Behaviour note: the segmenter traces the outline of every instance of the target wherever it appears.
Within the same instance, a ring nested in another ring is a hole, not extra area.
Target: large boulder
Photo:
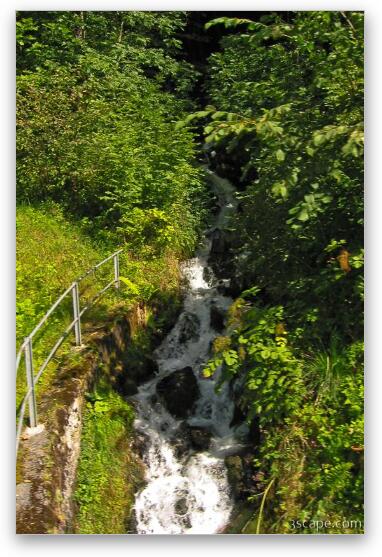
[[[124,377],[122,377],[119,383],[120,389],[120,390],[124,396],[132,396],[138,393],[138,389],[136,381],[128,376]]]
[[[186,367],[170,374],[159,381],[156,388],[157,393],[160,399],[171,414],[178,418],[186,418],[194,407],[195,403],[198,398],[200,393],[199,388],[191,367]]]
[[[156,361],[148,356],[139,355],[139,358],[136,358],[132,366],[131,363],[128,369],[128,373],[132,375],[138,385],[146,382],[154,377],[158,370],[158,365]]]
[[[189,430],[190,440],[193,447],[198,450],[206,450],[209,448],[211,440],[211,432],[204,428],[190,426]]]

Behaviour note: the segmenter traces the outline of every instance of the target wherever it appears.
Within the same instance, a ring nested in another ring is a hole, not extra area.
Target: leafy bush
[[[255,421],[260,429],[261,438],[259,446],[255,448],[256,455],[255,464],[262,479],[259,485],[266,487],[268,480],[274,480],[273,499],[267,511],[266,531],[291,533],[291,520],[320,520],[345,521],[349,519],[359,522],[358,531],[362,531],[363,510],[363,342],[357,342],[342,348],[334,338],[327,352],[311,349],[310,354],[300,351],[287,340],[289,336],[282,307],[264,308],[243,304],[243,300],[230,310],[236,315],[229,337],[222,337],[226,342],[218,342],[214,357],[205,368],[204,375],[209,376],[222,365],[223,381],[238,378],[243,387],[237,402],[245,413],[249,424]],[[239,318],[237,305],[242,309]]]
[[[260,428],[261,439],[256,462],[260,474],[259,489],[273,485],[267,497],[265,531],[291,533],[290,520],[307,519],[356,520],[358,531],[348,528],[347,532],[362,531],[363,479],[363,372],[362,364],[363,266],[363,14],[358,12],[291,12],[280,14],[268,13],[254,21],[234,18],[217,18],[206,26],[223,25],[236,32],[223,38],[221,50],[210,57],[209,104],[205,109],[186,118],[179,127],[202,120],[206,139],[218,168],[235,170],[240,211],[230,224],[231,258],[244,291],[233,307],[228,339],[205,369],[208,376],[222,365],[225,381],[238,376],[245,385],[239,402],[250,422],[254,417]]]
[[[222,50],[210,57],[209,95],[211,104],[203,111],[191,115],[184,121],[192,124],[200,117],[205,123],[206,142],[223,170],[232,165],[239,193],[240,211],[230,224],[232,240],[232,258],[244,288],[258,286],[275,305],[288,303],[288,312],[303,324],[312,307],[318,311],[306,334],[327,340],[333,328],[348,339],[355,340],[362,335],[363,282],[362,278],[363,252],[363,14],[356,12],[291,12],[286,14],[266,14],[260,21],[220,18],[208,24],[224,24],[237,32],[222,39]]]
[[[141,249],[152,250],[154,255],[170,247],[180,253],[189,253],[194,247],[203,213],[204,196],[201,171],[193,165],[195,151],[192,134],[185,130],[176,130],[174,122],[189,104],[184,99],[185,81],[192,81],[193,74],[188,64],[177,59],[178,44],[171,34],[184,25],[184,16],[180,14],[154,14],[113,12],[87,13],[82,21],[75,12],[49,12],[27,17],[21,12],[18,19],[19,71],[17,83],[17,184],[19,201],[38,202],[51,199],[63,205],[71,214],[84,219],[93,234],[100,231],[103,239],[116,243],[130,242],[137,253]],[[65,36],[64,44],[57,51],[57,39]],[[169,79],[176,84],[169,93],[166,86]],[[107,35],[99,42],[102,27]]]

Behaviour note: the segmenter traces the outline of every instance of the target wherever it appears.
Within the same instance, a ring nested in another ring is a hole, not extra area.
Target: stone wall
[[[73,513],[72,495],[75,484],[77,463],[80,451],[82,420],[86,392],[92,389],[98,373],[107,373],[113,383],[117,386],[121,383],[120,375],[124,375],[123,357],[130,342],[130,329],[129,318],[118,317],[103,328],[84,335],[85,346],[81,349],[73,348],[71,352],[64,360],[52,384],[42,396],[38,406],[39,425],[43,426],[42,432],[30,436],[27,429],[23,432],[17,462],[16,506],[16,532],[22,534],[56,534],[70,532]]]

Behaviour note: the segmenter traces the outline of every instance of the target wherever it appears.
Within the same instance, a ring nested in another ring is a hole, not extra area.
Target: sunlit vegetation
[[[122,289],[119,297],[108,295],[109,303],[144,301],[167,297],[179,289],[178,260],[192,253],[200,233],[200,224],[205,215],[205,196],[201,170],[195,164],[193,134],[187,131],[175,131],[175,122],[192,104],[187,95],[195,73],[190,65],[182,61],[174,33],[184,26],[186,19],[183,13],[159,14],[135,12],[20,12],[17,16],[17,187],[18,212],[17,297],[17,337],[18,346],[63,290],[95,264],[120,247],[124,248],[120,264]],[[36,364],[40,364],[60,332],[71,320],[71,302],[69,298],[51,318],[42,338],[36,338],[34,349]],[[110,264],[81,284],[81,295],[89,298],[110,280],[112,269]]]
[[[139,463],[130,449],[134,412],[131,406],[126,402],[105,383],[101,381],[93,393],[89,393],[85,416],[85,424],[82,436],[81,456],[78,469],[75,499],[78,505],[74,528],[75,533],[88,534],[117,534],[128,530],[131,511],[134,500],[134,494],[143,480],[143,472]]]
[[[208,376],[218,365],[223,365],[227,379],[238,375],[245,376],[245,389],[242,400],[249,421],[256,420],[262,434],[256,462],[264,489],[273,481],[264,511],[263,532],[290,532],[294,517],[318,519],[356,519],[361,530],[363,495],[363,318],[363,17],[362,13],[315,12],[264,16],[260,21],[220,18],[207,25],[223,25],[237,32],[224,38],[222,52],[211,55],[209,81],[210,106],[186,119],[189,126],[203,118],[206,141],[212,150],[224,155],[238,169],[241,210],[232,223],[232,257],[243,292],[235,307],[229,345],[218,352],[205,371]]]
[[[177,12],[19,12],[17,18],[17,94],[18,304],[17,331],[19,344],[60,293],[75,278],[118,247],[124,248],[121,264],[121,294],[112,294],[105,306],[123,302],[128,306],[140,301],[166,306],[179,297],[179,261],[194,254],[212,203],[200,161],[204,152],[217,173],[230,179],[237,190],[238,210],[229,223],[226,259],[237,295],[229,313],[227,331],[214,342],[213,355],[204,372],[208,377],[222,365],[225,382],[240,377],[244,388],[238,403],[247,421],[259,429],[260,443],[252,449],[258,489],[249,497],[246,533],[297,533],[290,527],[293,520],[363,521],[363,14],[359,12],[255,12],[249,17],[215,17],[203,28],[207,15]],[[110,533],[124,531],[125,510],[133,501],[121,470],[127,453],[117,453],[132,424],[133,410],[104,384],[88,400],[76,499],[79,506],[76,529],[85,533],[104,532],[105,516],[110,516]],[[210,40],[208,54],[196,70],[185,47],[185,25],[194,25],[194,42]],[[37,360],[70,314],[70,306],[54,317],[49,333],[36,349]],[[361,533],[362,525],[352,529],[329,527],[327,533]],[[111,501],[119,507],[115,523]],[[167,327],[164,319],[153,328]],[[97,288],[101,275],[88,289]]]

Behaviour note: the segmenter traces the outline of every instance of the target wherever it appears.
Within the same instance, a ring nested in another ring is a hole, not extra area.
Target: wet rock
[[[208,450],[211,440],[211,432],[207,429],[195,427],[190,427],[189,432],[190,440],[193,447],[198,450]]]
[[[229,483],[231,487],[232,493],[235,498],[238,499],[242,498],[246,491],[245,478],[245,469],[243,460],[241,456],[235,455],[237,456],[227,456],[225,459],[225,463],[227,470],[227,475]]]
[[[223,280],[227,281],[227,279],[234,276],[235,270],[234,255],[227,238],[225,238],[225,248],[222,253],[216,252],[211,252],[208,261],[216,277],[222,278]],[[220,284],[217,289],[219,293],[232,297],[237,297],[242,291],[227,285]],[[235,292],[236,296],[232,295]]]
[[[219,229],[215,229],[212,233],[211,236],[212,240],[210,254],[212,256],[216,254],[220,255],[226,252],[227,250],[227,242],[223,231]]]
[[[224,326],[225,316],[224,312],[220,309],[214,304],[212,304],[210,310],[210,324],[211,326],[215,331],[220,333],[224,330]]]
[[[130,517],[127,519],[126,524],[126,533],[129,534],[137,534],[137,519],[135,511],[133,510]]]
[[[240,406],[236,405],[235,405],[232,419],[230,423],[230,427],[233,427],[243,423],[246,418],[246,414],[245,413],[241,408]]]
[[[139,455],[140,458],[144,458],[143,457],[147,448],[148,441],[148,437],[146,435],[137,433],[134,435],[132,447],[135,453]]]
[[[189,428],[188,424],[184,420],[180,425],[177,431],[175,436],[171,440],[171,444],[174,449],[176,458],[181,459],[187,455],[188,455],[191,447],[191,442]]]
[[[159,381],[156,388],[158,396],[170,413],[178,418],[183,418],[187,417],[193,408],[200,393],[199,388],[191,367],[186,367],[176,371]]]
[[[155,373],[157,372],[158,368],[157,364],[155,360],[138,352],[135,354],[127,353],[125,359],[123,363],[123,369],[122,374],[128,377],[132,380],[138,385],[140,385],[145,382],[154,377]]]
[[[183,498],[178,499],[175,504],[175,513],[181,516],[185,515],[188,511],[188,508],[187,501],[186,497],[181,497]]]
[[[153,378],[158,369],[157,363],[152,358],[141,355],[134,355],[128,354],[124,362],[119,366],[114,369],[116,377],[116,387],[120,393],[126,396],[132,396],[138,393],[138,386],[152,378]]]
[[[145,382],[154,377],[158,370],[158,366],[157,362],[153,359],[149,357],[140,357],[138,361],[134,363],[134,372],[131,365],[129,371],[133,373],[134,378],[138,385],[140,385]]]
[[[251,442],[252,442],[254,446],[259,446],[261,441],[261,432],[259,422],[259,418],[255,417],[252,421],[249,427],[249,438]]]
[[[138,390],[137,385],[135,381],[129,377],[125,377],[123,383],[122,387],[122,391],[125,396],[131,396],[137,394]]]
[[[184,344],[190,341],[194,341],[198,339],[200,327],[200,321],[197,315],[192,313],[186,313],[183,317],[181,328],[179,335],[179,343]]]
[[[181,459],[187,455],[188,455],[190,448],[190,442],[189,438],[183,437],[182,438],[178,438],[172,441],[172,446],[174,450],[175,455],[177,459]]]
[[[217,282],[216,287],[216,289],[218,293],[224,296],[226,295],[228,296],[227,292],[229,291],[231,280],[230,278],[222,278]]]
[[[214,278],[214,275],[212,269],[208,267],[205,267],[203,271],[203,279],[208,283],[206,284],[211,284]]]
[[[185,528],[190,528],[191,524],[190,519],[188,513],[188,505],[186,497],[181,497],[183,498],[178,499],[175,504],[175,511],[177,515],[181,520],[182,524]]]
[[[241,502],[237,502],[231,514],[229,522],[221,533],[226,534],[232,534],[255,533],[247,531],[247,527],[251,524],[251,520],[254,515],[254,509],[253,505],[243,501],[239,501]]]
[[[225,295],[235,298],[239,297],[244,288],[243,287],[240,281],[237,277],[233,276],[231,279],[230,284],[225,290]]]

